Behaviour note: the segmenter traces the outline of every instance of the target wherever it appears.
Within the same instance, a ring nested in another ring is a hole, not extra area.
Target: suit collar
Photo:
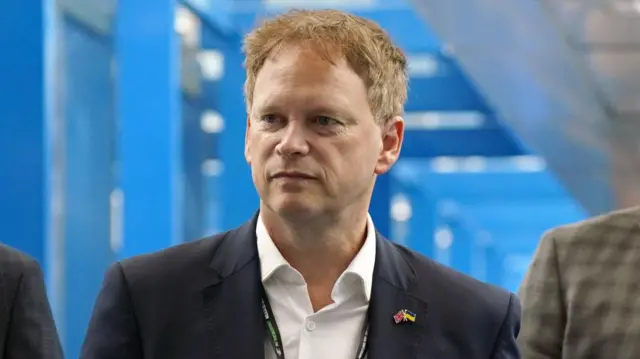
[[[376,264],[374,272],[374,276],[379,277],[400,290],[409,292],[417,278],[416,272],[395,245],[379,233],[377,233],[376,238],[377,253],[376,258]]]
[[[257,253],[255,231],[257,216],[254,216],[251,220],[240,227],[225,234],[212,259],[209,270],[213,270],[211,281],[202,291],[203,312],[206,323],[205,330],[209,333],[212,357],[217,358],[232,358],[241,359],[264,358],[264,350],[265,328],[261,308],[261,286],[259,263],[257,259]]]
[[[258,219],[258,212],[251,219],[240,227],[227,233],[222,240],[210,263],[210,268],[214,270],[217,276],[212,277],[212,286],[232,275],[236,272],[244,268],[248,264],[257,260],[257,243],[255,234],[255,230]]]
[[[367,215],[367,236],[362,247],[336,283],[336,290],[344,289],[345,285],[341,286],[340,283],[344,284],[345,277],[351,276],[354,278],[358,278],[358,282],[363,284],[359,287],[368,303],[370,299],[376,258],[377,244],[377,234],[371,217]],[[261,277],[264,284],[283,267],[288,267],[293,270],[277,248],[272,239],[268,233],[260,216],[258,216],[255,230],[257,239],[257,247],[261,270]]]
[[[218,357],[233,358],[251,358],[264,357],[265,328],[261,310],[260,298],[261,278],[257,247],[256,228],[258,217],[257,212],[252,219],[237,229],[227,233],[216,250],[210,265],[214,272],[210,285],[203,289],[203,298],[204,310],[212,340],[212,345]],[[406,358],[416,357],[418,348],[425,330],[427,310],[427,303],[413,294],[417,279],[416,272],[400,250],[381,235],[377,233],[376,244],[376,256],[369,313],[370,334],[369,339],[369,359]],[[406,309],[416,314],[415,322],[394,323],[393,316],[401,309]],[[231,343],[243,342],[243,346],[236,346]]]

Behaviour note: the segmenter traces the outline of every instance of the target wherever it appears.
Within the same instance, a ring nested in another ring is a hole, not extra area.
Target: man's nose
[[[307,154],[309,150],[306,131],[304,124],[298,121],[290,121],[284,129],[283,128],[281,140],[276,147],[276,152],[281,155],[286,157],[297,156],[302,156]]]

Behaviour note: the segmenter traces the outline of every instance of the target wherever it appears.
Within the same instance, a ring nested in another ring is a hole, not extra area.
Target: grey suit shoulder
[[[604,214],[599,215],[585,220],[556,227],[546,232],[542,239],[552,238],[555,241],[564,245],[570,245],[577,241],[580,242],[587,240],[599,241],[606,237],[610,240],[612,235],[624,237],[630,231],[636,230],[640,229],[640,206],[617,210]]]

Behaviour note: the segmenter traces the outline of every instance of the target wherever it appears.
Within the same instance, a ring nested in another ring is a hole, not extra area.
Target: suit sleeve
[[[12,304],[11,315],[9,322],[5,352],[5,358],[55,359],[59,359],[63,357],[59,339],[45,287],[44,278],[41,268],[35,260],[29,258],[23,261],[23,267],[15,298]]]
[[[565,309],[563,304],[555,237],[557,232],[553,231],[546,234],[541,240],[532,262],[519,291],[519,295],[523,304],[523,325],[519,343],[524,359],[559,359],[562,355],[562,345],[565,326]]]
[[[98,296],[81,351],[80,359],[143,359],[141,340],[129,289],[121,264],[117,263],[110,267],[105,276],[102,288]]]
[[[517,343],[517,338],[520,330],[521,308],[519,299],[515,295],[511,294],[507,310],[501,326],[501,328],[494,346],[490,359],[517,359],[521,358],[519,349]]]

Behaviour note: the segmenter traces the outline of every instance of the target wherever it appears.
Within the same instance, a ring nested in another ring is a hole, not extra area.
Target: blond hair
[[[392,41],[386,32],[377,24],[372,21],[337,10],[291,10],[281,15],[265,21],[245,37],[243,47],[245,55],[246,80],[244,88],[247,107],[252,107],[253,93],[257,75],[268,57],[284,45],[310,44],[326,60],[330,61],[341,55],[356,73],[362,78],[368,90],[369,103],[377,122],[384,123],[390,119],[403,113],[407,95],[407,60],[405,55]]]

